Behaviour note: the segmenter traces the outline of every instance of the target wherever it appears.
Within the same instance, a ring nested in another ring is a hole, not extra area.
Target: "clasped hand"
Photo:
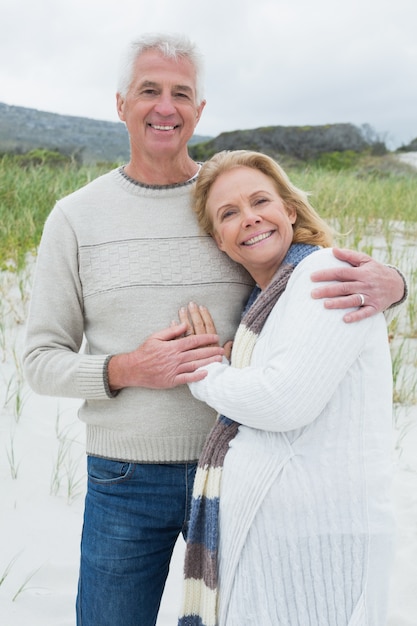
[[[180,321],[163,330],[154,333],[132,352],[114,355],[110,360],[108,366],[108,379],[110,390],[115,391],[129,387],[143,387],[153,389],[166,389],[201,380],[208,374],[205,370],[199,369],[213,362],[221,362],[225,350],[219,345],[219,338],[215,332],[201,332],[197,334],[190,332],[191,324]]]
[[[204,306],[198,306],[195,302],[190,302],[187,307],[182,307],[179,312],[179,316],[180,322],[186,324],[185,336],[193,335],[216,334],[216,328],[209,310]],[[225,356],[230,360],[233,342],[230,340],[225,343],[223,347]]]

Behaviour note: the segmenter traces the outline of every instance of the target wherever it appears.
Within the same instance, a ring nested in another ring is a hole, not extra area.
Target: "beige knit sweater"
[[[246,273],[219,251],[211,238],[201,234],[190,205],[192,183],[165,187],[147,187],[132,182],[117,168],[58,202],[48,218],[39,250],[31,301],[24,358],[25,375],[33,389],[40,394],[81,398],[85,400],[80,410],[80,418],[87,424],[87,453],[121,460],[157,462],[196,460],[215,416],[213,410],[194,399],[186,386],[168,390],[129,388],[112,397],[107,393],[104,376],[104,366],[108,355],[133,350],[155,331],[167,327],[177,314],[178,308],[192,300],[209,306],[222,339],[232,338],[252,282]]]

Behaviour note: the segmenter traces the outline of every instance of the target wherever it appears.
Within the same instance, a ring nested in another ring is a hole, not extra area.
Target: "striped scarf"
[[[191,511],[185,556],[183,602],[182,611],[178,621],[178,626],[217,626],[217,563],[219,499],[223,462],[231,441],[237,433],[240,424],[220,415],[207,439],[198,463],[194,485]],[[250,297],[234,339],[232,358],[232,366],[241,368],[249,365],[254,346],[266,320],[277,301],[284,291],[290,276],[298,263],[318,248],[307,244],[293,244],[268,287],[263,292],[256,286]]]

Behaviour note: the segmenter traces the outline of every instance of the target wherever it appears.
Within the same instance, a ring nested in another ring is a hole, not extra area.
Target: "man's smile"
[[[148,125],[152,128],[156,130],[163,131],[169,131],[173,130],[179,126],[177,125],[158,125],[149,123]]]

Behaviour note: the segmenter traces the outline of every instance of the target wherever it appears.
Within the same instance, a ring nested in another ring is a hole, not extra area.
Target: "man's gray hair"
[[[195,68],[196,80],[196,96],[197,104],[200,104],[204,98],[204,87],[203,83],[204,67],[203,57],[196,45],[187,36],[179,34],[148,33],[143,35],[130,43],[121,61],[117,86],[117,91],[125,99],[133,78],[134,66],[138,57],[144,52],[148,50],[156,50],[166,57],[172,59],[185,58],[189,60]]]

